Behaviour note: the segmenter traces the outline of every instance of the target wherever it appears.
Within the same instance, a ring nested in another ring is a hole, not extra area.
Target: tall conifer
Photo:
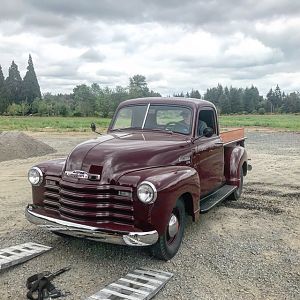
[[[0,67],[0,114],[3,114],[5,112],[8,105],[7,98],[4,75],[3,74],[1,64]]]
[[[41,93],[39,84],[37,78],[34,68],[31,55],[29,55],[27,70],[26,74],[24,77],[22,87],[22,95],[23,101],[25,101],[31,104],[35,98],[41,98]]]
[[[9,69],[9,74],[5,81],[5,84],[7,92],[9,103],[20,103],[22,99],[21,91],[22,87],[22,80],[17,66],[13,60],[12,63]]]

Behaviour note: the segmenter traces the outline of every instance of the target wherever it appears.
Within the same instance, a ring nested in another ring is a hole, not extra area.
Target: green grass
[[[286,114],[281,115],[232,115],[226,116],[224,115],[219,117],[220,126],[223,127],[264,127],[278,129],[282,129],[292,131],[300,131],[300,115]]]
[[[0,131],[10,130],[33,131],[77,131],[81,132],[90,131],[90,123],[94,122],[99,130],[104,131],[104,128],[107,128],[111,120],[107,118],[87,117],[8,117],[0,116]],[[220,116],[220,127],[244,127],[248,126],[253,127],[266,127],[270,128],[294,131],[300,131],[300,115],[240,115]]]
[[[93,121],[99,130],[109,127],[110,119],[106,118],[88,117],[6,117],[0,116],[0,131],[9,130],[35,131],[79,131],[81,132],[90,131],[90,125]]]

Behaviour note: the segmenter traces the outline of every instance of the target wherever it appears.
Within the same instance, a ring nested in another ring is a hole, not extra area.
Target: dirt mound
[[[36,156],[40,156],[55,152],[56,150],[44,143],[28,136],[26,134],[18,132],[0,132],[0,162],[9,160],[18,159],[23,159]]]

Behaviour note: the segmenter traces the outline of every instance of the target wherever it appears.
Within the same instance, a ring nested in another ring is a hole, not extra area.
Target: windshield
[[[134,129],[141,130],[145,129],[152,130],[158,130],[174,132],[185,134],[190,134],[191,131],[192,111],[191,109],[184,106],[156,104],[150,105],[132,105],[121,108],[117,113],[114,123],[111,130]]]

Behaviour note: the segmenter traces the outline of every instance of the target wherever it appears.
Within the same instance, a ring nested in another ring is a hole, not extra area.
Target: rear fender
[[[133,192],[134,206],[135,226],[149,230],[157,230],[160,235],[163,233],[169,221],[169,218],[178,198],[179,198],[183,195],[188,195],[192,203],[185,203],[186,207],[191,207],[190,213],[195,221],[199,214],[200,183],[198,175],[195,169],[185,166],[172,166],[170,167],[161,167],[141,170],[128,173],[119,178],[118,183],[122,185],[129,185],[133,187],[134,193]],[[144,181],[148,181],[153,183],[157,190],[157,200],[152,204],[143,204],[137,197],[137,186]],[[183,201],[188,201],[186,197]]]
[[[225,147],[225,166],[224,168],[225,172],[225,176],[227,184],[232,185],[236,185],[238,188],[240,185],[240,172],[241,168],[243,168],[243,172],[245,176],[247,172],[247,153],[244,147],[238,146],[234,146],[236,147]]]

